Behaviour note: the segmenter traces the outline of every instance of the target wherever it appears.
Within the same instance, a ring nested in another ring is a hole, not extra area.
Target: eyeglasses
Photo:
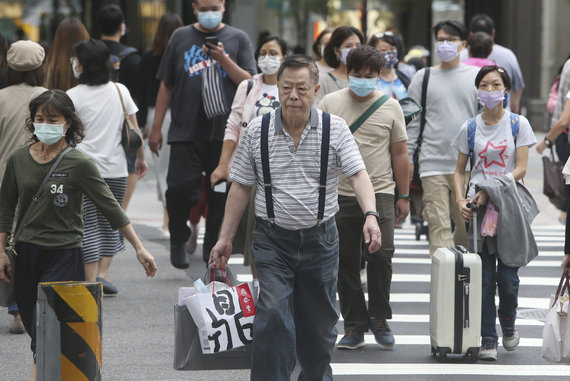
[[[453,36],[455,37],[440,38],[436,38],[436,42],[455,42],[460,41],[460,38]]]
[[[387,31],[383,32],[379,32],[375,34],[374,35],[375,38],[381,38],[385,36],[393,37],[396,35],[391,31]]]

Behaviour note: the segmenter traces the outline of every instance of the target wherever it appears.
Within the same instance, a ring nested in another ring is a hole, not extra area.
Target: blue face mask
[[[60,141],[64,135],[64,123],[59,124],[37,123],[34,122],[34,134],[38,139],[42,143],[50,145],[56,143]]]
[[[205,12],[198,12],[198,21],[200,25],[204,28],[209,30],[214,29],[221,23],[222,19],[222,11],[209,11]]]
[[[353,92],[360,97],[366,97],[375,90],[376,90],[377,86],[378,78],[360,78],[349,76],[349,89]]]

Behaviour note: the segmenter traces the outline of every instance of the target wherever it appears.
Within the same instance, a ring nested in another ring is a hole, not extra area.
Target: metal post
[[[102,315],[101,311],[102,295],[102,284],[98,282],[47,282],[38,284],[36,352],[37,376],[38,381],[60,380],[65,381],[101,381],[102,357]]]

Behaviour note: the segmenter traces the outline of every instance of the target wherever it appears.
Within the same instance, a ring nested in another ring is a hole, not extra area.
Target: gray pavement
[[[201,245],[190,259],[191,265],[187,271],[174,269],[169,262],[168,241],[160,239],[159,227],[162,220],[162,207],[156,197],[156,185],[153,173],[149,172],[139,183],[128,213],[145,245],[155,257],[158,265],[158,271],[155,279],[147,279],[136,259],[132,248],[116,257],[111,268],[110,278],[120,291],[117,297],[104,297],[103,308],[103,380],[216,380],[220,379],[249,380],[249,370],[218,371],[174,371],[173,366],[173,306],[176,302],[178,287],[191,285],[192,280],[202,276],[205,269],[201,256]],[[8,314],[0,313],[0,380],[28,380],[31,358],[28,335],[9,335],[8,330],[11,318]],[[354,366],[355,371],[362,363],[367,364],[391,362],[428,364],[432,362],[429,357],[429,346],[411,345],[391,352],[372,350],[365,352],[335,352],[334,362]],[[558,212],[542,194],[542,163],[538,154],[532,148],[525,183],[531,190],[539,205],[541,212],[535,221],[535,225],[550,226],[559,234],[563,234],[558,221]],[[400,380],[414,379],[437,380],[476,380],[481,376],[443,376],[446,372],[442,366],[441,376],[385,376],[381,379]],[[520,353],[518,359],[514,356],[505,357],[506,364],[547,364],[540,359],[540,352],[533,351]],[[412,325],[397,323],[398,334],[426,334]],[[334,379],[349,380],[377,380],[379,376],[350,376],[350,371],[344,369],[342,375]],[[515,379],[510,377],[498,376],[491,368],[486,375],[486,379]],[[233,265],[234,272],[247,275],[250,270],[240,265]],[[414,287],[425,288],[414,283],[408,285],[412,292],[424,292]],[[406,305],[402,313],[409,314],[408,310],[414,310],[413,305]],[[394,273],[409,270],[401,265],[397,266]],[[524,379],[543,380],[547,377],[525,377]],[[542,139],[544,135],[539,133],[536,138]],[[557,250],[561,253],[562,242]],[[342,322],[338,330],[342,333]],[[420,309],[425,309],[425,302]]]

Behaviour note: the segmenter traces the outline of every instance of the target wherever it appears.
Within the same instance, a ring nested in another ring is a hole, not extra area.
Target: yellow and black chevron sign
[[[92,381],[101,380],[102,356],[102,333],[101,329],[102,321],[101,317],[102,287],[101,283],[95,282],[45,282],[38,285],[38,300],[44,299],[47,303],[45,309],[52,309],[44,314],[45,319],[55,316],[59,324],[59,335],[46,334],[54,340],[59,336],[60,360],[60,376],[62,381]],[[58,354],[54,353],[42,358],[55,360]],[[49,343],[47,339],[45,344],[47,348],[57,347],[56,343]],[[54,323],[45,322],[45,327],[53,327]],[[47,371],[53,375],[53,369]],[[43,297],[39,295],[43,293]]]

